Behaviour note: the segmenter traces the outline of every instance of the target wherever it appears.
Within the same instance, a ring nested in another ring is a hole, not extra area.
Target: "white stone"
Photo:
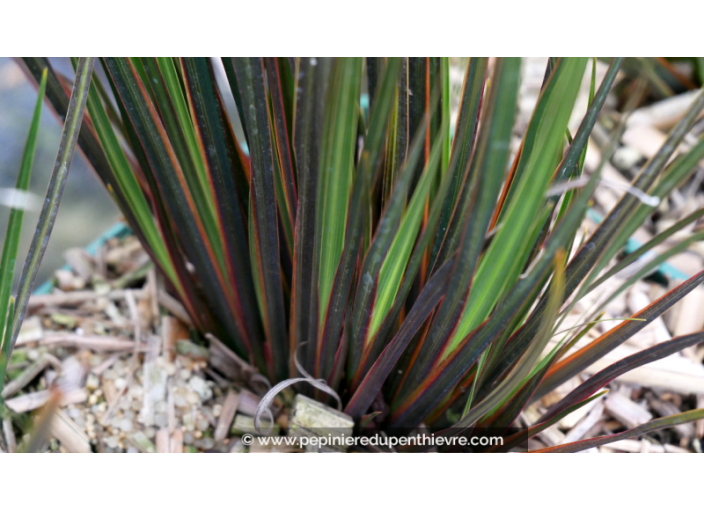
[[[212,398],[213,394],[212,389],[208,386],[206,381],[202,378],[198,376],[192,376],[188,383],[189,388],[196,392],[200,398],[202,402],[204,402]]]
[[[93,373],[89,373],[86,379],[86,384],[85,382],[86,389],[90,390],[91,391],[98,389],[100,384],[99,378],[94,374]]]

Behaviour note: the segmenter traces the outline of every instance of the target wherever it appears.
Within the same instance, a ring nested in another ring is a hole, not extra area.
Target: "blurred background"
[[[38,277],[37,285],[51,277],[53,271],[64,264],[63,254],[68,248],[85,246],[119,220],[120,216],[110,197],[85,160],[81,152],[77,150],[71,167],[56,221]],[[18,64],[10,58],[0,57],[0,161],[0,188],[14,188],[17,177],[37,95],[36,89],[26,77]],[[45,101],[42,115],[31,179],[30,189],[39,199],[40,206],[46,192],[58,148],[61,131],[60,122]],[[17,267],[15,277],[17,281],[39,214],[39,209],[25,212]],[[69,59],[50,59],[56,69],[67,76],[73,77],[73,72]],[[0,204],[0,240],[4,239],[10,212],[9,208]]]

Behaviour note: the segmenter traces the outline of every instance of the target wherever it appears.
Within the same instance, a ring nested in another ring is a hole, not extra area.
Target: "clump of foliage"
[[[701,272],[586,347],[566,356],[568,350],[592,326],[598,310],[580,327],[570,331],[546,357],[542,353],[578,299],[645,251],[641,251],[609,269],[610,262],[655,208],[626,193],[589,238],[582,239],[578,230],[600,179],[600,170],[582,178],[586,144],[623,60],[613,59],[602,83],[596,86],[593,69],[590,105],[577,132],[569,133],[568,124],[589,60],[584,58],[551,58],[537,104],[516,155],[510,151],[520,82],[520,58],[473,58],[468,61],[458,117],[451,135],[449,97],[449,61],[443,58],[222,58],[226,79],[218,82],[212,60],[203,58],[101,58],[103,73],[94,75],[78,143],[200,332],[214,334],[273,382],[299,376],[295,360],[314,378],[323,380],[343,398],[345,411],[359,422],[392,431],[416,427],[422,422],[437,428],[510,427],[525,406],[565,382],[650,323],[704,279]],[[660,200],[691,175],[704,153],[704,140],[689,152],[670,160],[704,106],[701,95],[631,185]],[[547,412],[534,427],[512,438],[505,447],[536,433],[600,394],[600,389],[620,373],[703,340],[699,333],[661,344],[598,373]],[[67,112],[69,79],[58,75],[44,58],[26,58],[23,64],[35,78],[48,69],[47,98],[61,117]],[[649,430],[704,416],[699,410],[652,422]],[[644,247],[649,250],[673,231]],[[582,186],[563,185],[580,179]]]

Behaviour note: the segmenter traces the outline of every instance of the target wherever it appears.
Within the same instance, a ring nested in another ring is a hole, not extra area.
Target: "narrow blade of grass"
[[[665,357],[680,351],[688,347],[704,341],[704,332],[681,336],[654,346],[627,357],[615,363],[595,374],[553,406],[541,417],[541,421],[548,420],[577,402],[589,396],[602,388],[614,379],[638,367]]]
[[[76,77],[70,101],[57,156],[44,203],[22,272],[19,283],[14,315],[11,324],[10,344],[8,358],[12,352],[22,324],[31,292],[34,286],[38,270],[51,234],[70,166],[72,162],[85,109],[93,69],[95,61],[95,57],[82,57],[79,61],[76,73]]]
[[[652,303],[647,307],[632,316],[633,319],[643,319],[626,321],[606,333],[589,344],[552,367],[541,384],[534,398],[539,398],[548,393],[567,380],[589,366],[594,362],[621,344],[661,315],[672,306],[704,281],[704,270]]]
[[[532,453],[572,453],[608,444],[613,442],[638,436],[666,428],[673,427],[677,425],[692,422],[704,418],[704,409],[693,410],[657,419],[637,427],[616,434],[594,438],[533,451]]]
[[[11,210],[0,263],[0,395],[4,387],[5,376],[11,350],[10,325],[14,315],[14,302],[10,298],[15,270],[24,212],[21,208]],[[33,115],[23,154],[15,189],[24,191],[28,190],[31,177],[31,172],[35,153],[48,72],[43,70]],[[3,406],[2,397],[0,396],[0,413],[2,413]]]

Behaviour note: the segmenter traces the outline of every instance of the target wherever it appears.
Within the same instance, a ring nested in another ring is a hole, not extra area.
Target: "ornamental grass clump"
[[[472,427],[509,428],[525,406],[561,385],[653,321],[704,280],[704,273],[697,274],[582,349],[570,349],[592,327],[601,310],[585,315],[582,325],[560,333],[558,345],[546,353],[547,346],[577,302],[639,256],[703,214],[701,210],[614,266],[612,262],[662,199],[691,176],[704,153],[704,139],[685,154],[674,154],[704,107],[701,94],[652,159],[644,165],[631,187],[588,238],[579,230],[595,189],[602,184],[601,166],[589,175],[583,174],[586,146],[623,59],[614,58],[600,84],[587,58],[550,58],[541,93],[517,151],[511,151],[520,82],[520,58],[469,59],[456,122],[451,126],[448,58],[222,58],[223,80],[207,58],[101,58],[102,73],[94,73],[78,144],[164,277],[170,292],[182,302],[199,333],[214,335],[274,383],[302,376],[322,381],[341,398],[345,412],[358,424],[394,433],[424,424],[451,434]],[[624,372],[704,340],[700,332],[659,344],[597,373],[546,412],[533,427],[513,435],[506,448],[542,430],[599,395],[606,383]],[[60,117],[67,113],[69,79],[56,73],[45,58],[26,58],[23,65],[36,78],[48,69],[47,97]],[[567,129],[584,75],[592,73],[588,109],[576,132]],[[703,409],[652,421],[646,431],[704,417]],[[328,394],[300,382],[295,389],[327,403]],[[657,259],[631,277],[628,286],[661,262]],[[702,236],[695,233],[677,245],[679,252]],[[617,127],[604,159],[616,149]]]

